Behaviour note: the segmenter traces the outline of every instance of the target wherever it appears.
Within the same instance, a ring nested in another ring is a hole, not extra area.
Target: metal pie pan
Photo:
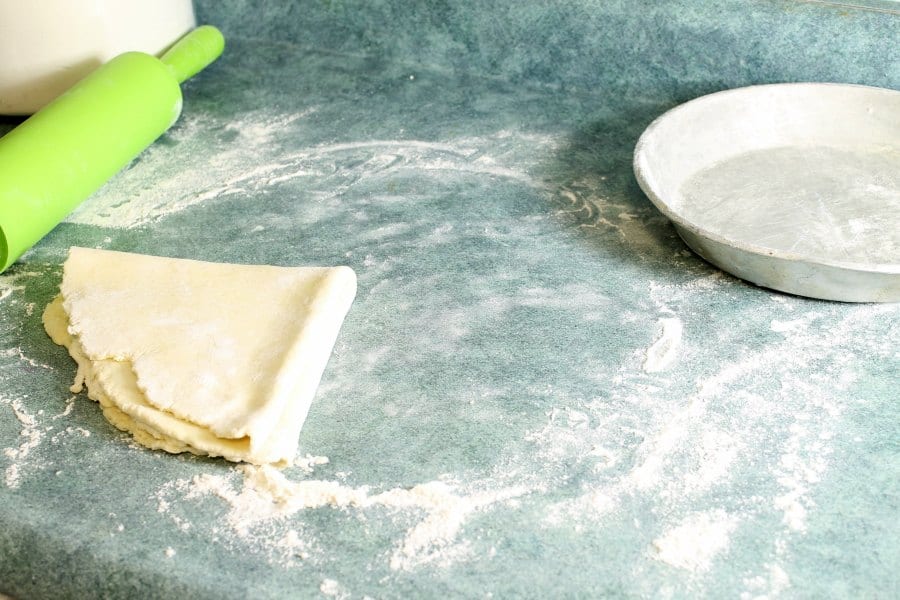
[[[683,240],[701,257],[730,273],[761,286],[808,297],[851,302],[900,302],[900,91],[863,86],[820,83],[755,85],[716,93],[687,102],[663,114],[646,129],[635,148],[634,171],[641,188],[660,211],[672,221]]]

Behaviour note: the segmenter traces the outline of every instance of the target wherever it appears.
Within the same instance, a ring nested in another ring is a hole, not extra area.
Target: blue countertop
[[[106,596],[112,598],[453,597],[891,597],[900,594],[900,306],[840,304],[794,297],[752,286],[722,273],[691,253],[637,187],[630,167],[634,142],[651,120],[679,102],[717,89],[773,81],[828,80],[900,88],[898,13],[803,2],[579,2],[547,8],[536,2],[473,7],[463,2],[230,2],[198,2],[201,20],[222,26],[230,45],[221,60],[188,84],[182,121],[0,277],[0,591],[22,598]],[[287,488],[318,495],[276,503],[247,484],[251,476],[226,462],[143,450],[104,420],[97,405],[68,391],[76,369],[65,351],[46,338],[39,317],[58,285],[70,244],[215,261],[288,265],[350,265],[359,276],[359,289],[301,435],[301,463],[285,471]]]

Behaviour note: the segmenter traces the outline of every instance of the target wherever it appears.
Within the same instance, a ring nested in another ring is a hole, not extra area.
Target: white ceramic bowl
[[[23,115],[35,112],[104,62],[123,52],[136,50],[157,55],[195,26],[195,17],[191,0],[0,0],[0,114]]]

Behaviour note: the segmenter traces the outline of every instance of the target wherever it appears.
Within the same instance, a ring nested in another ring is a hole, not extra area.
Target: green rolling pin
[[[4,271],[81,203],[164,133],[179,117],[182,107],[181,83],[214,61],[224,50],[223,35],[213,26],[201,26],[184,36],[160,58],[138,52],[128,52],[112,59],[0,139],[0,272]]]

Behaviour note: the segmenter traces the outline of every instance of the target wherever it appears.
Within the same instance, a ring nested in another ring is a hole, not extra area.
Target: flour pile
[[[467,544],[458,542],[457,538],[468,517],[527,494],[529,490],[521,485],[479,492],[459,493],[455,486],[444,481],[433,481],[406,488],[396,488],[373,494],[368,487],[349,487],[339,482],[308,479],[293,482],[279,470],[269,466],[240,465],[232,468],[230,475],[204,474],[167,483],[156,495],[158,511],[169,515],[183,531],[192,528],[187,520],[173,513],[173,505],[178,501],[189,501],[211,496],[226,501],[227,510],[224,521],[226,528],[213,533],[221,533],[223,542],[239,541],[268,555],[271,560],[286,567],[310,558],[312,546],[297,529],[291,518],[302,511],[326,507],[358,511],[361,519],[369,508],[382,507],[419,520],[395,544],[389,559],[389,567],[394,570],[408,570],[426,564],[447,564],[468,554]],[[306,465],[324,464],[328,460],[323,457],[307,457]]]

